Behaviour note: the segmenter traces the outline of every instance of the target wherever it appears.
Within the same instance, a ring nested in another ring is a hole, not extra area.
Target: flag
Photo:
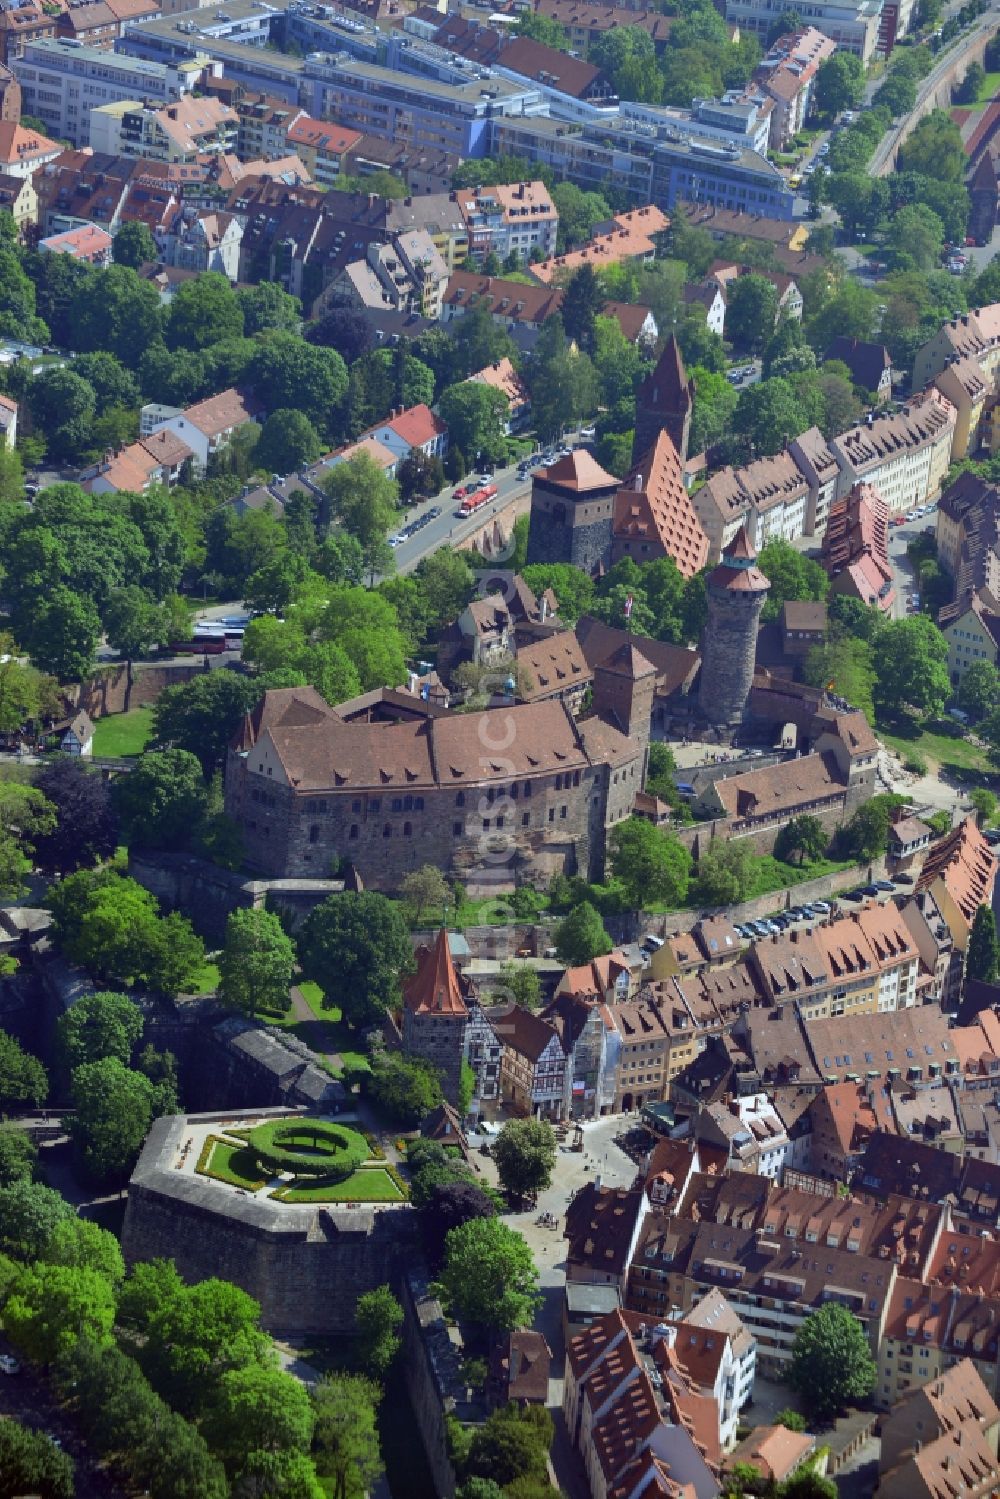
[[[626,620],[630,619],[632,614],[634,601],[633,595],[629,593],[626,599],[624,609],[624,616]]]

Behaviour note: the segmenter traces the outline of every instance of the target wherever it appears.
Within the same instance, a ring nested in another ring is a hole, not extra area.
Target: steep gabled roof
[[[422,1015],[447,1015],[464,1018],[468,1013],[450,951],[446,929],[441,928],[432,947],[421,949],[417,961],[417,972],[404,984],[403,993],[404,1004],[412,1013]]]

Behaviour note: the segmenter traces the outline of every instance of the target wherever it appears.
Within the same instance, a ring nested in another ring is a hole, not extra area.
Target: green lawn
[[[439,907],[428,907],[421,911],[419,920],[414,919],[404,908],[404,915],[412,929],[435,929],[447,924],[449,929],[461,931],[470,926],[508,925],[513,918],[511,914],[510,898],[504,894],[477,899],[464,899],[457,910],[452,903],[443,910]],[[540,891],[538,917],[544,913],[548,906],[548,896]],[[532,920],[529,915],[524,920]]]
[[[194,995],[212,994],[218,989],[220,978],[218,966],[213,962],[206,960],[195,973],[189,983],[185,992]]]
[[[977,102],[981,104],[989,103],[1000,91],[1000,72],[987,72],[978,92]]]
[[[291,1010],[281,1015],[260,1011],[260,1018],[270,1025],[290,1031],[319,1056],[328,1050],[339,1054],[345,1066],[362,1070],[368,1067],[368,1055],[356,1049],[356,1037],[343,1020],[340,1008],[324,1009],[322,1004],[323,994],[319,986],[311,981],[303,981],[298,986],[316,1019],[315,1022],[299,1020]],[[330,1044],[323,1044],[326,1037]],[[337,1069],[330,1069],[337,1075]]]
[[[219,1138],[214,1144],[202,1173],[254,1192],[265,1186],[265,1179],[253,1154],[242,1146]]]
[[[743,898],[749,900],[777,891],[782,891],[813,879],[854,867],[854,860],[838,861],[823,859],[801,866],[786,864],[769,855],[757,857],[755,866],[756,876],[753,888],[749,890]],[[705,906],[705,899],[692,889],[683,908],[695,909]],[[643,908],[647,913],[654,914],[667,912],[680,908],[663,904],[650,903]]]
[[[153,711],[151,707],[141,707],[124,714],[109,715],[98,720],[95,725],[93,752],[95,756],[114,758],[140,755],[152,737],[152,727]]]
[[[285,1202],[401,1202],[405,1197],[387,1170],[378,1164],[360,1167],[342,1182],[297,1186],[278,1189],[273,1195]]]
[[[972,772],[987,773],[991,769],[986,753],[976,745],[960,736],[925,728],[918,723],[894,722],[891,726],[877,725],[878,736],[899,751],[904,758],[915,751],[943,770],[959,776]]]

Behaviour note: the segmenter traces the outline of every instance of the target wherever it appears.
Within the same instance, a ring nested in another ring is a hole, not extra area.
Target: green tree
[[[383,1381],[400,1350],[402,1341],[398,1330],[403,1322],[403,1309],[387,1283],[363,1294],[358,1299],[356,1309],[356,1324],[359,1337],[359,1357],[363,1368],[375,1379]]]
[[[0,1420],[0,1499],[17,1499],[18,1495],[31,1494],[41,1499],[72,1499],[77,1492],[74,1476],[74,1463],[68,1454],[58,1448],[44,1431],[29,1431],[14,1418]]]
[[[323,481],[323,487],[329,499],[332,512],[361,545],[366,570],[372,583],[377,572],[391,569],[391,550],[387,546],[386,533],[395,520],[398,501],[398,488],[393,480],[389,479],[368,454],[363,452],[333,467]]]
[[[19,1182],[32,1182],[37,1158],[37,1149],[29,1133],[13,1125],[0,1125],[0,1188],[7,1187]]]
[[[29,394],[30,409],[34,427],[45,434],[47,453],[58,462],[80,462],[92,440],[92,428],[96,410],[96,401],[93,389],[87,382],[69,368],[52,367],[34,379]]]
[[[746,842],[724,843],[716,839],[699,858],[696,871],[696,887],[699,899],[710,905],[727,906],[747,900],[754,890],[756,881],[756,861],[752,847]]]
[[[444,1261],[439,1288],[447,1308],[452,1315],[498,1333],[530,1325],[539,1304],[538,1273],[529,1248],[522,1236],[498,1218],[478,1218],[452,1229],[447,1236]]]
[[[157,744],[196,756],[206,776],[223,764],[228,745],[246,712],[260,697],[260,687],[253,680],[228,671],[214,671],[200,674],[188,682],[168,687],[162,692],[154,707],[153,729]]]
[[[814,862],[822,858],[829,841],[827,833],[819,819],[809,814],[802,814],[793,818],[780,830],[774,845],[774,857],[784,862],[801,865]]]
[[[572,909],[554,931],[554,942],[559,960],[569,967],[580,966],[612,950],[612,944],[599,913],[589,901],[583,900]]]
[[[838,842],[846,855],[854,858],[859,862],[879,857],[885,852],[892,816],[897,807],[905,802],[905,798],[889,794],[882,794],[873,797],[856,809],[838,837]]]
[[[412,947],[399,907],[378,892],[346,893],[329,897],[314,908],[304,922],[299,939],[300,960],[304,977],[315,981],[329,998],[330,1007],[339,1006],[349,1024],[360,1026],[380,1023],[385,1011],[398,1002],[400,975],[412,966]]]
[[[205,1414],[203,1430],[210,1447],[222,1458],[231,1473],[238,1474],[243,1467],[248,1448],[254,1452],[309,1451],[314,1427],[314,1414],[306,1387],[297,1379],[282,1369],[252,1362],[248,1367],[228,1369],[220,1378],[215,1396]]]
[[[38,1059],[23,1049],[14,1037],[0,1028],[0,1109],[21,1108],[28,1106],[36,1108],[45,1101],[48,1093],[48,1081],[44,1067]]]
[[[136,269],[145,262],[156,262],[159,258],[159,253],[154,239],[149,227],[137,219],[122,224],[114,238],[112,252],[114,263]]]
[[[898,715],[908,706],[928,716],[940,714],[951,692],[947,666],[948,644],[933,621],[925,615],[914,615],[907,618],[887,623],[880,633],[876,662],[875,705],[880,714]]]
[[[225,946],[219,960],[220,980],[218,995],[221,1002],[245,1014],[265,1011],[277,1014],[286,1014],[290,1007],[290,990],[295,964],[295,948],[276,915],[263,908],[234,910],[227,919]]]
[[[538,14],[524,12],[519,15],[517,22],[517,34],[548,46],[563,50],[568,50],[568,35],[564,27],[557,22]],[[481,179],[477,177],[476,184],[487,179]]]
[[[123,1180],[132,1165],[148,1129],[153,1115],[154,1088],[147,1077],[126,1067],[115,1058],[110,1057],[76,1067],[72,1075],[71,1094],[77,1114],[67,1122],[67,1130],[79,1149],[82,1162],[88,1174],[99,1180]]]
[[[778,311],[778,293],[772,282],[761,274],[738,275],[728,288],[726,323],[727,336],[739,347],[749,352],[760,353],[772,337]]]
[[[554,1130],[547,1121],[534,1119],[514,1119],[506,1123],[493,1145],[492,1152],[502,1188],[513,1198],[521,1200],[535,1196],[550,1185],[556,1161],[556,1142]]]
[[[814,686],[826,688],[829,684],[852,705],[864,712],[870,723],[874,723],[875,716],[873,696],[876,677],[873,646],[863,639],[845,635],[830,639],[825,646],[814,647],[807,656],[804,670],[805,680]]]
[[[780,616],[783,604],[788,600],[824,600],[830,583],[823,567],[797,550],[788,542],[778,539],[766,543],[759,555],[758,564],[771,586],[764,608],[764,619],[776,619]]]
[[[732,429],[742,440],[742,446],[752,456],[767,456],[776,453],[803,429],[801,406],[794,389],[787,379],[773,378],[745,387],[740,393],[732,422]]]
[[[505,999],[522,1007],[534,1011],[540,1007],[542,996],[540,976],[537,971],[526,963],[511,960],[501,964],[497,977],[497,990]]]
[[[653,42],[648,32],[638,26],[616,26],[603,32],[593,41],[590,51],[591,58],[608,76],[616,93],[622,98],[647,103],[659,103],[663,93],[663,79],[657,66]]]
[[[574,626],[581,615],[590,612],[594,597],[594,581],[588,574],[571,564],[530,564],[522,570],[522,575],[535,594],[539,596],[550,588],[556,599],[560,619],[570,627]]]
[[[923,204],[912,204],[900,208],[893,216],[887,242],[893,253],[895,266],[929,271],[939,263],[945,237],[943,221],[932,209]]]
[[[644,819],[633,816],[613,828],[609,842],[610,867],[615,877],[623,885],[629,907],[636,910],[644,909],[653,904],[665,904],[671,907],[682,905],[686,897],[692,862],[690,852],[673,836]]]
[[[370,1092],[375,1101],[396,1122],[405,1127],[417,1126],[442,1102],[443,1095],[439,1075],[432,1063],[422,1058],[393,1051],[380,1050],[372,1057]]]
[[[980,660],[969,663],[962,675],[958,689],[958,700],[961,708],[977,720],[988,717],[1000,704],[1000,674],[994,664],[988,661]]]
[[[0,1249],[20,1259],[37,1260],[50,1240],[58,1224],[75,1218],[74,1209],[58,1192],[42,1184],[22,1180],[0,1188]]]
[[[713,373],[700,366],[689,368],[689,376],[695,385],[694,403],[689,442],[691,453],[699,453],[719,442],[729,433],[738,398],[738,392],[724,375]]]
[[[830,1301],[808,1316],[797,1332],[793,1344],[788,1383],[800,1393],[811,1416],[826,1418],[833,1417],[844,1404],[864,1401],[874,1388],[876,1372],[862,1325],[852,1312],[835,1301]]]
[[[477,463],[495,464],[503,461],[506,455],[506,429],[510,408],[509,400],[503,392],[482,382],[467,380],[446,389],[441,396],[439,407],[441,417],[448,427],[449,439],[455,441],[463,452]]]
[[[243,311],[228,278],[220,272],[206,272],[180,285],[171,301],[165,331],[166,342],[171,349],[195,350],[204,349],[228,339],[241,338],[244,332]]]
[[[982,787],[977,787],[970,792],[969,800],[975,812],[978,825],[984,827],[992,824],[996,816],[998,805],[997,797],[989,789]]]
[[[128,368],[136,369],[147,349],[159,342],[163,320],[158,291],[151,283],[142,280],[132,268],[117,264],[98,274],[81,281],[70,299],[68,315],[73,347],[83,352],[104,350],[113,354]]]
[[[287,330],[270,333],[253,357],[246,376],[270,409],[295,409],[301,411],[321,433],[333,434],[335,415],[347,391],[347,370],[343,358],[333,349],[313,346]]]
[[[165,642],[168,633],[166,617],[162,608],[144,588],[134,585],[117,589],[110,594],[104,609],[104,623],[108,644],[131,664],[133,658],[147,655],[154,646]]]
[[[977,909],[971,930],[966,958],[966,974],[969,978],[991,983],[995,981],[1000,965],[1000,950],[995,919],[992,908],[982,903]]]
[[[865,80],[864,67],[860,58],[838,49],[835,55],[821,63],[816,76],[815,105],[817,112],[829,118],[846,109],[856,109],[861,102]]]
[[[493,1412],[475,1431],[470,1444],[466,1470],[472,1477],[491,1478],[504,1486],[504,1493],[522,1492],[517,1480],[532,1480],[540,1486],[548,1486],[547,1459],[554,1432],[552,1418],[545,1409],[520,1410],[513,1406],[506,1406]]]
[[[442,914],[450,900],[451,888],[436,866],[427,864],[405,876],[400,887],[400,893],[412,911],[415,922],[419,925],[425,912],[432,909]]]
[[[177,849],[186,847],[205,810],[206,790],[199,760],[184,748],[147,752],[140,756],[129,775],[121,778],[116,789],[118,810],[129,845],[142,848]]]
[[[90,599],[63,586],[56,586],[44,597],[37,599],[31,620],[20,632],[22,641],[34,666],[41,671],[50,673],[61,681],[77,681],[87,676],[93,666],[101,629],[99,614]]]
[[[362,1499],[375,1487],[382,1472],[376,1413],[381,1392],[376,1384],[358,1375],[328,1374],[314,1386],[312,1397],[315,1413],[314,1441],[318,1450],[317,1465],[320,1472],[331,1480],[332,1499]]]
[[[115,1286],[121,1284],[125,1274],[124,1260],[117,1240],[111,1232],[86,1219],[71,1217],[57,1223],[42,1252],[41,1258],[46,1263],[93,1270]]]
[[[296,473],[319,458],[323,450],[323,445],[313,425],[303,413],[294,410],[280,409],[273,412],[265,422],[254,455],[255,464],[270,472],[285,476]]]
[[[271,1339],[259,1329],[260,1306],[253,1298],[232,1283],[212,1277],[191,1286],[179,1286],[170,1297],[159,1302],[150,1315],[147,1326],[147,1340],[139,1350],[140,1362],[155,1390],[183,1415],[200,1413],[224,1374],[231,1369],[241,1369],[254,1364],[268,1364],[272,1361]]]
[[[109,1339],[115,1316],[114,1292],[109,1282],[95,1270],[48,1264],[38,1264],[24,1268],[18,1277],[4,1308],[5,1329],[14,1346],[33,1362],[47,1366],[67,1352],[78,1338],[85,1336],[99,1343]]]
[[[69,1073],[82,1064],[113,1057],[124,1065],[128,1063],[142,1035],[144,1022],[140,1007],[127,995],[111,992],[96,992],[80,997],[58,1020],[56,1026],[57,1051],[61,1066]]]
[[[243,314],[245,335],[249,338],[260,332],[277,330],[294,332],[299,328],[301,317],[301,305],[298,298],[290,295],[274,282],[264,281],[237,292],[237,300]]]
[[[596,192],[586,192],[570,182],[558,182],[551,189],[550,195],[559,215],[559,252],[585,242],[591,238],[593,225],[611,219],[611,209],[606,199]]]
[[[605,289],[600,279],[590,265],[584,265],[570,276],[564,288],[562,304],[560,310],[566,335],[588,354],[594,353],[595,320],[601,313],[607,297]]]
[[[936,109],[923,117],[901,145],[897,154],[897,169],[900,173],[914,172],[941,182],[962,183],[967,169],[967,161],[959,129],[946,110]]]
[[[531,395],[533,416],[538,433],[545,440],[556,438],[596,409],[599,394],[596,373],[589,356],[575,348],[567,337],[560,315],[555,314],[546,319],[526,370]]]

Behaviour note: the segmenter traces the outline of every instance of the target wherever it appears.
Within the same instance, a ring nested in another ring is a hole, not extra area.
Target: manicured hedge
[[[249,1139],[248,1149],[262,1165],[273,1173],[287,1172],[299,1177],[321,1177],[337,1180],[344,1179],[371,1157],[370,1147],[363,1135],[347,1127],[323,1121],[301,1119],[269,1121],[253,1129]]]

